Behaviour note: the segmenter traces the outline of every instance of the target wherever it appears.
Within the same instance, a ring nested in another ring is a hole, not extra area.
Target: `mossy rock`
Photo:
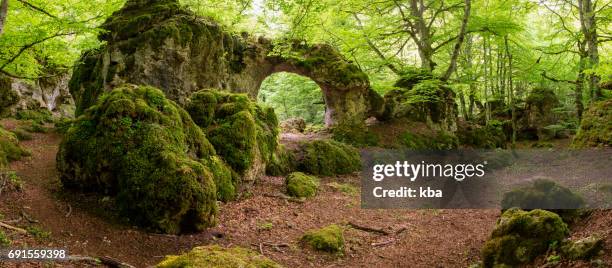
[[[51,113],[49,110],[45,109],[39,109],[37,110],[21,110],[16,112],[15,117],[16,119],[23,120],[32,120],[33,122],[38,124],[49,123],[53,122],[53,118]]]
[[[342,227],[336,224],[332,224],[323,228],[308,231],[305,235],[302,236],[301,241],[308,246],[316,250],[328,252],[333,253],[341,253],[344,249],[344,236]]]
[[[172,101],[166,99],[160,90],[147,86],[124,85],[100,96],[96,104],[88,109],[71,124],[64,137],[57,156],[57,165],[63,187],[98,193],[114,197],[119,212],[135,224],[157,232],[176,233],[196,231],[214,225],[217,211],[215,179],[213,177],[214,168],[203,165],[201,159],[208,159],[215,155],[215,151],[198,126],[192,121],[187,112]]]
[[[230,93],[210,89],[199,91],[193,94],[187,104],[186,109],[194,120],[203,130],[218,153],[229,166],[241,175],[245,175],[251,169],[256,169],[262,173],[265,169],[265,165],[271,161],[278,145],[278,120],[272,108],[263,107],[250,100],[247,95]]]
[[[239,247],[223,248],[216,245],[208,246],[196,247],[189,252],[181,255],[174,255],[166,256],[164,260],[155,266],[158,268],[181,268],[185,267],[196,268],[280,268],[282,266],[262,255],[247,249]]]
[[[301,143],[300,145],[297,169],[300,171],[315,175],[330,176],[334,175],[347,174],[361,170],[361,164],[359,152],[356,149],[349,145],[332,140],[314,140]]]
[[[597,256],[603,249],[604,245],[604,241],[601,237],[595,236],[591,236],[575,241],[568,241],[564,242],[560,249],[561,254],[565,257],[571,260],[588,260],[592,258]]]
[[[4,128],[0,127],[0,169],[8,166],[9,162],[18,160],[25,156],[29,156],[30,154],[29,152],[21,147],[18,142],[19,141],[17,137],[14,133],[4,129]]]
[[[497,120],[490,120],[487,125],[483,126],[467,123],[459,124],[458,130],[456,134],[459,144],[471,146],[475,148],[488,149],[501,148],[505,148],[506,138],[503,128],[503,123]]]
[[[607,99],[609,100],[600,101],[593,103],[583,114],[579,129],[571,145],[574,148],[601,147],[607,147],[612,146],[612,99]]]
[[[296,164],[295,155],[290,151],[286,149],[284,145],[279,145],[269,161],[266,166],[266,174],[272,176],[281,176],[286,175],[296,170]]]
[[[376,146],[378,143],[378,138],[375,134],[368,130],[368,128],[364,122],[360,121],[347,121],[343,122],[340,122],[331,128],[332,137],[334,140],[355,146],[361,147],[366,146]]]
[[[412,89],[413,86],[424,80],[429,80],[434,79],[433,74],[429,70],[421,68],[408,68],[400,74],[400,78],[395,82],[394,86],[397,87],[409,89]]]
[[[307,175],[301,172],[293,172],[287,176],[285,183],[288,195],[300,198],[312,197],[316,195],[319,185],[319,180],[315,177]]]
[[[401,142],[403,147],[408,149],[417,150],[448,150],[453,149],[458,147],[458,138],[451,133],[440,131],[441,132],[434,133],[430,135],[408,132],[404,133],[401,137]]]
[[[218,156],[210,156],[209,158],[205,158],[200,160],[204,166],[208,167],[214,179],[215,184],[217,191],[217,199],[225,202],[229,201],[234,200],[237,194],[237,189],[240,182],[240,178],[238,174],[233,170]]]
[[[514,207],[504,212],[498,220],[495,228],[490,237],[486,242],[482,249],[482,257],[484,267],[499,267],[505,265],[511,267],[529,263],[539,256],[545,253],[551,244],[559,243],[565,239],[569,233],[567,226],[558,215],[552,212],[538,209],[527,212]]]
[[[554,212],[560,215],[568,223],[573,222],[580,214],[578,210],[584,207],[585,203],[582,197],[578,194],[574,193],[569,189],[558,184],[552,180],[544,179],[535,179],[531,185],[512,190],[503,194],[503,198],[501,203],[502,209],[508,209],[514,207],[528,210],[535,209],[546,209]]]
[[[0,116],[7,116],[10,112],[11,107],[19,102],[19,95],[12,88],[12,79],[4,75],[0,74]]]

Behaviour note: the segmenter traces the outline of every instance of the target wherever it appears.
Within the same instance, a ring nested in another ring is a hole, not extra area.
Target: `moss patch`
[[[562,186],[551,180],[545,179],[537,179],[531,185],[512,190],[504,194],[501,205],[503,210],[514,207],[525,209],[547,209],[558,214],[567,222],[572,222],[580,213],[575,209],[584,208],[585,202],[581,196]]]
[[[341,142],[355,146],[376,146],[378,143],[378,137],[373,133],[369,131],[365,123],[360,121],[355,122],[348,120],[346,121],[340,122],[332,127],[331,131],[332,133],[332,138],[337,141]]]
[[[288,150],[282,145],[279,145],[269,161],[266,166],[266,174],[272,176],[282,176],[288,174],[296,169],[295,158],[294,154]]]
[[[516,208],[505,211],[498,221],[494,230],[490,238],[483,247],[482,251],[483,267],[491,267],[502,265],[515,266],[528,263],[532,261],[538,256],[545,253],[551,244],[561,242],[569,233],[567,226],[558,215],[552,212],[537,209],[528,212]]]
[[[46,109],[40,109],[36,110],[23,110],[16,112],[15,117],[16,119],[23,120],[31,120],[36,123],[40,124],[53,122],[53,120],[52,115],[50,111]]]
[[[1,229],[0,232],[0,246],[5,247],[10,245],[11,243],[11,241]]]
[[[456,135],[460,144],[463,145],[473,146],[475,148],[489,149],[500,148],[505,148],[506,136],[503,129],[502,122],[495,120],[490,120],[487,125],[483,126],[468,124],[469,123],[460,124]]]
[[[576,148],[597,147],[612,146],[612,99],[610,99],[593,103],[584,113],[580,125],[580,127],[572,143],[572,147]]]
[[[317,192],[319,186],[319,182],[316,177],[310,176],[300,172],[296,172],[289,174],[286,179],[286,183],[287,193],[292,196],[300,198],[311,197],[315,196]]]
[[[577,260],[581,259],[584,260],[588,260],[598,255],[602,251],[604,246],[604,242],[602,238],[595,236],[591,236],[575,241],[567,241],[560,247],[560,251],[563,256],[571,260]]]
[[[3,168],[7,166],[9,162],[21,159],[24,156],[28,156],[31,154],[26,150],[19,146],[17,136],[13,133],[0,127],[0,168]]]
[[[186,112],[172,101],[167,100],[160,90],[146,86],[124,85],[102,95],[96,104],[75,120],[66,133],[57,156],[57,165],[63,187],[95,192],[110,196],[115,196],[117,209],[135,224],[160,232],[176,233],[200,230],[214,224],[217,211],[216,202],[216,186],[210,169],[199,161],[215,155],[214,149]]]
[[[417,133],[407,132],[402,135],[401,140],[403,147],[410,149],[417,150],[430,150],[428,149],[447,150],[457,148],[458,144],[457,137],[449,133],[441,131],[431,135],[421,134]]]
[[[346,174],[358,171],[361,167],[360,156],[358,151],[351,146],[332,140],[315,140],[313,141],[305,142],[300,145],[300,153],[301,157],[298,161],[298,170],[308,173],[316,175],[330,176],[338,174]]]
[[[178,256],[174,255],[167,256],[163,261],[155,266],[159,268],[189,267],[196,268],[280,268],[281,266],[273,261],[261,255],[250,250],[239,247],[225,248],[215,245],[209,246],[197,247],[187,253]]]
[[[311,230],[306,233],[301,239],[302,242],[313,249],[327,252],[334,253],[342,252],[344,248],[344,239],[343,230],[340,226],[333,224],[320,229]]]

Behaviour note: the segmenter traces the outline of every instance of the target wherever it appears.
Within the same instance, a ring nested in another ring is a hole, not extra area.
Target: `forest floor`
[[[151,234],[106,217],[104,199],[76,193],[66,193],[61,189],[56,168],[55,158],[61,138],[58,133],[33,133],[33,139],[20,143],[33,153],[30,157],[11,163],[10,168],[22,178],[24,185],[22,191],[4,192],[0,195],[0,212],[3,216],[2,221],[29,230],[29,234],[20,234],[4,229],[13,242],[10,248],[39,247],[68,249],[69,254],[96,257],[107,256],[138,267],[146,267],[158,263],[165,255],[182,253],[196,246],[213,244],[242,246],[257,251],[287,267],[466,267],[479,261],[480,249],[494,227],[500,210],[376,210],[360,209],[359,175],[321,178],[321,190],[317,196],[302,203],[297,203],[273,196],[283,191],[284,181],[283,177],[264,177],[238,200],[220,205],[218,226],[201,233],[180,236]],[[345,232],[346,246],[344,254],[336,255],[314,252],[300,246],[299,240],[305,231],[335,223],[346,225],[350,223],[382,229],[391,234],[383,235],[354,229],[347,227]],[[583,237],[596,232],[606,236],[606,252],[612,252],[612,211],[597,211],[573,228],[573,237]],[[47,264],[52,267],[79,267],[94,265],[86,262],[58,262]],[[41,263],[14,263],[0,263],[1,267],[40,267]],[[9,129],[14,128],[15,122],[6,120],[0,123]],[[612,265],[612,253],[602,258],[604,264]],[[588,263],[559,264],[583,267]]]

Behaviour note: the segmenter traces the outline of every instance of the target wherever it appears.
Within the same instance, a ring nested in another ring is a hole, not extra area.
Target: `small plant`
[[[0,174],[0,184],[7,186],[8,186],[8,188],[13,190],[20,191],[23,189],[24,184],[22,179],[13,171],[5,171],[1,173]]]
[[[11,241],[1,229],[0,232],[0,246],[4,247],[10,245],[11,243]]]
[[[554,265],[560,262],[561,258],[559,255],[554,254],[549,256],[548,256],[546,260],[547,264]]]
[[[41,228],[37,226],[32,226],[27,228],[28,233],[35,237],[37,239],[41,240],[48,239],[51,235],[51,233],[47,231],[45,231]]]
[[[331,183],[326,184],[330,187],[345,194],[349,196],[355,196],[359,195],[360,192],[358,188],[350,184],[346,183],[331,182]]]
[[[273,223],[271,222],[259,222],[257,226],[258,230],[271,230],[273,227]]]

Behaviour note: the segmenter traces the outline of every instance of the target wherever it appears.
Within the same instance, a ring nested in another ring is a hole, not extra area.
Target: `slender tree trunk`
[[[599,64],[598,43],[598,38],[595,13],[593,6],[592,0],[578,0],[579,16],[580,18],[581,30],[585,38],[587,46],[587,52],[589,60],[588,68],[593,69]],[[589,86],[589,93],[591,97],[591,101],[596,100],[602,97],[602,93],[599,87],[599,82],[600,78],[594,73],[590,73],[588,76]]]
[[[0,36],[3,34],[5,22],[7,17],[8,7],[8,1],[10,0],[2,0],[0,4]]]
[[[434,51],[432,44],[431,34],[428,28],[424,18],[423,14],[425,10],[425,6],[422,0],[410,0],[410,8],[411,16],[415,19],[414,24],[415,30],[418,37],[419,35],[419,39],[414,41],[417,42],[418,51],[421,61],[421,67],[430,71],[433,71],[436,65],[433,61],[433,57]]]
[[[506,51],[506,55],[508,59],[508,89],[510,101],[511,109],[512,136],[512,147],[514,148],[516,142],[517,134],[516,114],[515,107],[514,95],[513,91],[512,64],[512,55],[509,48],[508,41],[508,37],[507,34],[504,38],[504,40]]]
[[[467,26],[469,19],[471,7],[471,0],[465,0],[464,3],[465,4],[463,17],[462,19],[462,23],[458,37],[453,50],[448,68],[442,77],[444,81],[448,80],[454,71],[456,67],[456,62],[461,49],[461,47],[465,37],[467,29]]]
[[[487,56],[488,55],[487,50],[487,37],[483,37],[483,58],[484,76],[483,74],[484,82],[484,101],[485,123],[489,123],[488,122],[490,118],[490,112],[488,98],[488,94],[489,80],[490,78],[488,70],[488,60],[489,60]]]

